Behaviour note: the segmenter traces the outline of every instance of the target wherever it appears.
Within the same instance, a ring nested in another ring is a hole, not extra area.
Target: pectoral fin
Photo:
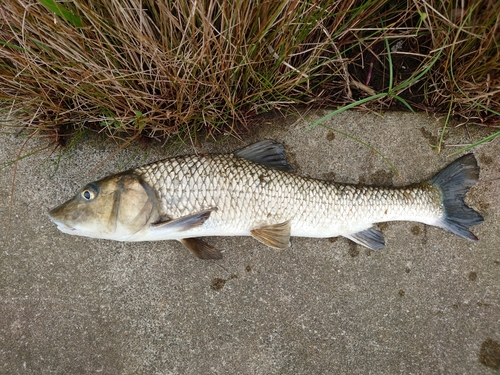
[[[222,255],[220,251],[216,248],[208,244],[202,240],[198,238],[188,238],[186,239],[181,239],[180,242],[187,248],[196,256],[200,259],[209,260],[215,260],[222,259]]]
[[[284,249],[290,246],[290,228],[291,230],[290,220],[281,223],[273,225],[262,226],[256,229],[251,230],[250,232],[253,237],[264,244],[270,247],[278,249]]]
[[[385,243],[382,232],[375,228],[371,228],[349,235],[344,236],[353,241],[369,248],[373,250],[379,250],[385,247]]]
[[[165,234],[169,233],[173,233],[185,231],[203,225],[213,211],[217,211],[216,207],[205,210],[201,211],[194,214],[189,215],[175,219],[163,222],[159,222],[152,224],[152,232],[160,231]]]

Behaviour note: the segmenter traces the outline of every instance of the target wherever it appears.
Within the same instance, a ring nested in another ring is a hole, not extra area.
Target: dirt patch
[[[494,340],[488,337],[481,345],[479,356],[479,362],[488,367],[496,370],[500,369],[500,342]]]
[[[471,271],[468,276],[469,281],[476,281],[477,279],[477,273],[473,271]]]

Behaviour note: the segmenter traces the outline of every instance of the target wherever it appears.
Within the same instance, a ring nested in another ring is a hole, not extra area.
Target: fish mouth
[[[59,222],[55,220],[51,220],[57,225],[57,229],[61,231],[66,233],[76,231],[76,228],[72,227],[60,222]]]
[[[76,228],[70,226],[53,217],[52,214],[53,209],[52,211],[50,211],[48,215],[50,220],[55,224],[57,225],[57,229],[61,231],[62,232],[68,233],[71,232],[76,231]]]
[[[57,225],[57,229],[63,232],[65,232],[76,231],[76,228],[70,227],[63,225]]]
[[[77,228],[66,225],[62,223],[55,222],[56,226],[57,224],[57,229],[61,232],[67,234],[74,235],[79,233],[77,229]]]

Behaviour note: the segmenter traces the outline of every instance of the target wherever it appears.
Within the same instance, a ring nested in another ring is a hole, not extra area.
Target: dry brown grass
[[[499,1],[493,0],[468,2],[431,0],[299,1],[212,0],[204,1],[101,0],[97,1],[76,0],[67,2],[14,0],[4,0],[0,5],[0,97],[4,111],[11,111],[23,119],[27,129],[50,134],[57,139],[91,130],[130,141],[138,137],[196,137],[200,130],[214,137],[234,130],[237,123],[246,126],[255,114],[296,104],[345,106],[363,99],[363,105],[390,108],[399,105],[436,112],[449,112],[467,121],[491,126],[498,123],[500,112]]]

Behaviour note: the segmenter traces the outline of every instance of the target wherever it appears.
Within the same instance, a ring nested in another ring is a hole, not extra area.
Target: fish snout
[[[58,211],[54,211],[59,207],[53,209],[48,212],[49,219],[58,227],[56,228],[62,232],[63,232],[67,233],[75,230],[76,229],[72,227],[63,222],[56,217],[56,212]]]
[[[55,224],[56,224],[58,229],[63,232],[68,233],[75,230],[74,226],[72,224],[74,220],[71,210],[67,210],[68,202],[63,204],[52,209],[48,213],[49,219]]]

